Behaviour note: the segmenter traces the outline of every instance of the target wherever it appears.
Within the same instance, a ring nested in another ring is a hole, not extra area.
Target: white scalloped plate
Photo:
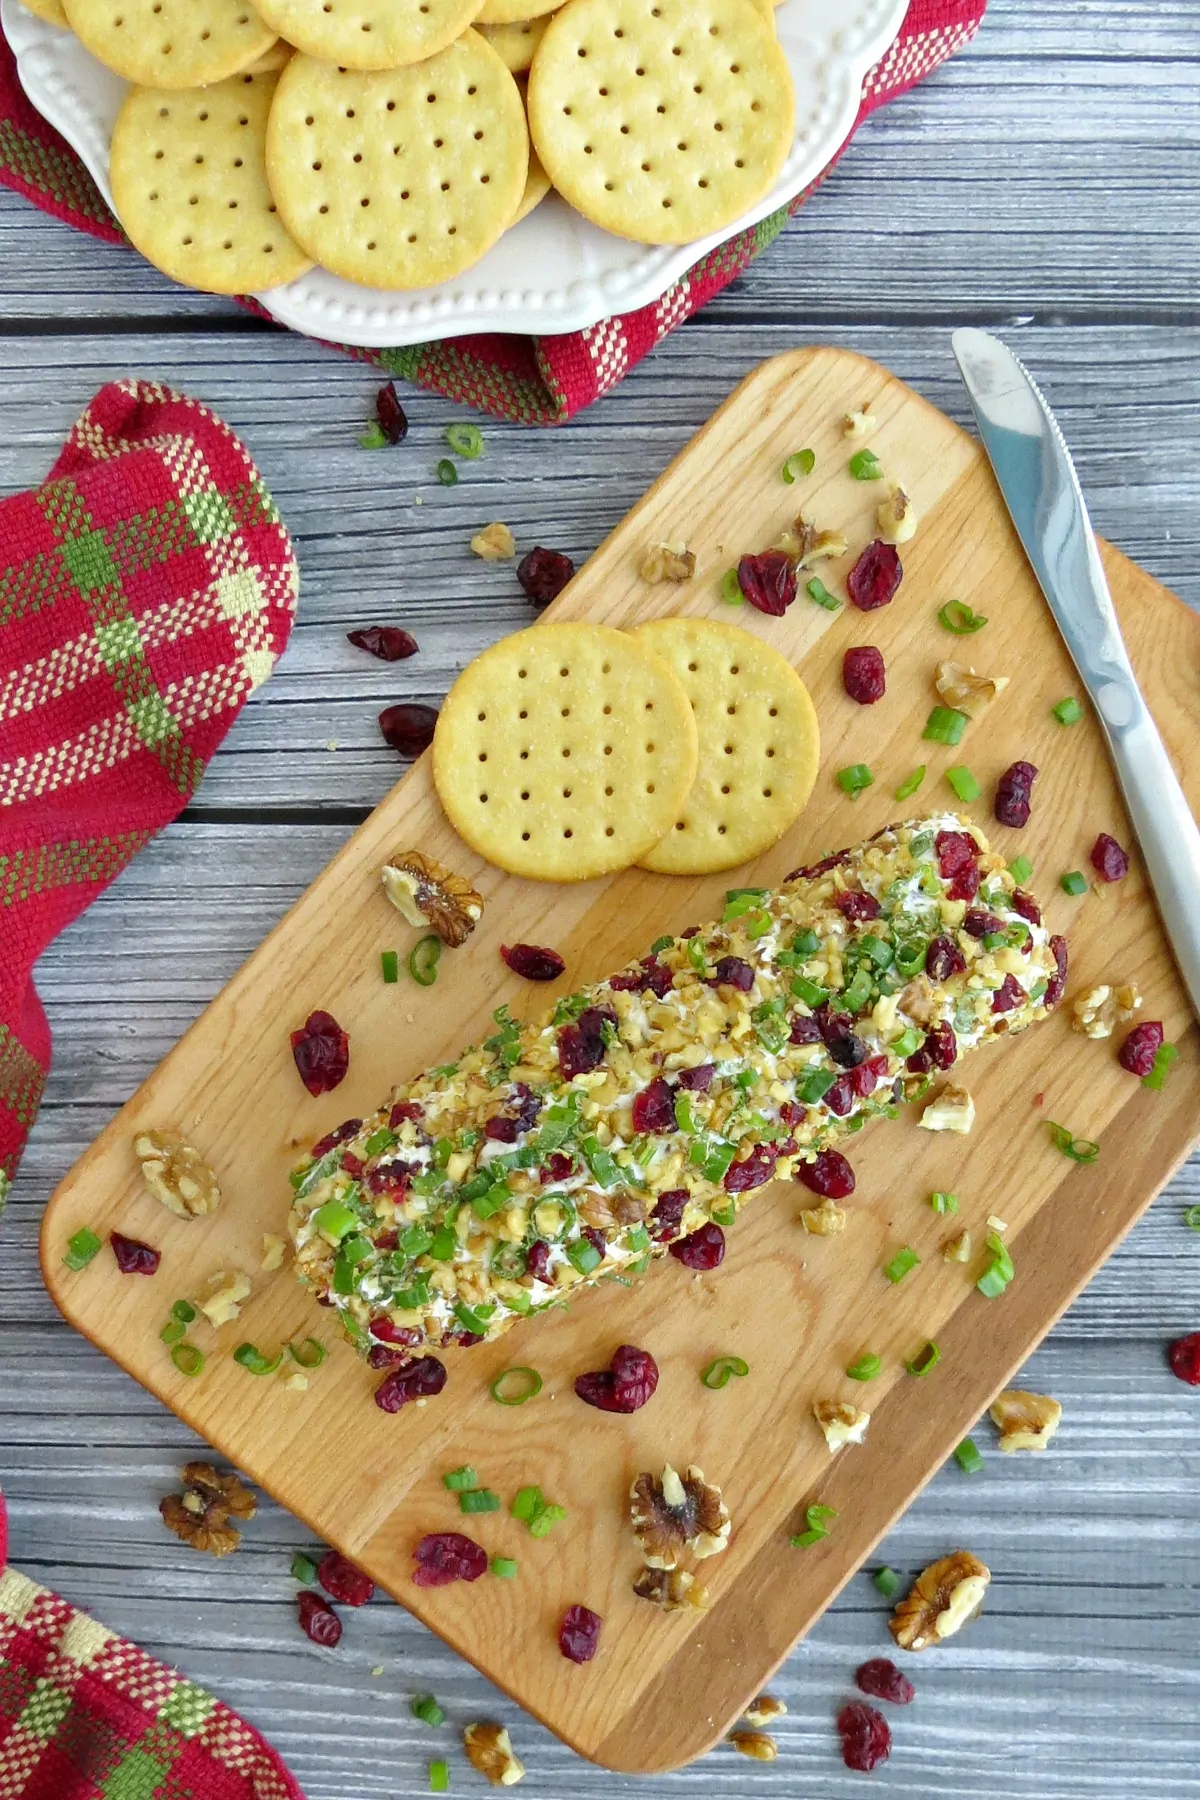
[[[775,17],[796,85],[797,131],[791,154],[774,188],[735,225],[686,246],[655,249],[600,231],[553,194],[463,276],[434,288],[407,292],[370,290],[316,269],[292,283],[256,296],[276,320],[303,333],[366,347],[394,347],[486,331],[550,334],[581,330],[613,314],[652,304],[706,252],[790,201],[817,175],[844,141],[857,115],[863,77],[893,42],[907,9],[907,0],[786,0]],[[36,18],[16,0],[0,0],[0,22],[16,57],[19,78],[31,102],[79,154],[111,206],[108,166],[112,130],[127,84],[96,61],[74,36]]]

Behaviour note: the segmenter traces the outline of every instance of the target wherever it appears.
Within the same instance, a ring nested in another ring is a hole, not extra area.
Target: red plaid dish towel
[[[792,203],[713,250],[653,304],[573,334],[539,337],[487,334],[396,349],[349,352],[388,372],[500,417],[541,425],[561,423],[615,386],[652,348],[735,279],[775,238],[841,156],[844,144],[825,171]],[[0,34],[0,180],[59,218],[110,242],[124,243],[124,236],[78,158],[29,103],[18,83],[13,55]],[[982,21],[987,0],[912,0],[896,41],[866,78],[854,131],[875,110],[908,90],[970,40]]]

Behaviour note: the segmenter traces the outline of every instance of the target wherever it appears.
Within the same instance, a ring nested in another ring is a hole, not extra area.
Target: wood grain
[[[372,889],[386,851],[411,841],[473,874],[480,866],[452,839],[420,763],[384,803],[59,1188],[43,1227],[43,1264],[50,1289],[73,1322],[576,1748],[613,1768],[671,1768],[707,1747],[826,1604],[1191,1147],[1200,1077],[1192,1029],[1167,1094],[1152,1103],[1100,1048],[1070,1034],[1064,1018],[972,1060],[981,1120],[968,1146],[915,1138],[911,1120],[862,1139],[856,1230],[830,1245],[797,1234],[794,1191],[772,1189],[740,1223],[719,1279],[703,1283],[671,1265],[627,1293],[613,1289],[497,1345],[451,1357],[452,1387],[425,1415],[380,1421],[365,1371],[342,1351],[302,1397],[254,1381],[222,1355],[195,1385],[175,1375],[156,1337],[169,1301],[219,1266],[255,1267],[261,1231],[279,1227],[291,1148],[471,1036],[517,984],[494,977],[496,943],[513,932],[563,949],[574,983],[605,973],[663,928],[712,911],[727,880],[675,882],[634,873],[564,891],[485,873],[486,922],[425,1005],[379,986],[376,955],[397,933]],[[681,596],[643,587],[634,573],[644,545],[685,532],[700,561],[686,610],[711,611],[718,574],[746,544],[771,541],[796,504],[776,473],[789,448],[811,443],[819,456],[805,511],[862,542],[876,496],[848,481],[838,423],[845,404],[868,399],[881,422],[874,447],[907,486],[923,519],[898,602],[868,624],[890,665],[890,700],[866,716],[840,695],[840,651],[869,622],[797,604],[784,620],[741,619],[784,649],[809,681],[823,726],[824,772],[806,815],[755,872],[769,880],[822,848],[866,834],[896,811],[888,792],[918,759],[932,660],[948,647],[932,616],[952,593],[989,612],[990,628],[971,648],[1014,687],[961,752],[930,755],[929,805],[942,767],[967,753],[985,788],[1016,753],[1043,765],[1033,825],[1013,844],[1034,858],[1055,929],[1070,921],[1077,981],[1135,977],[1173,1036],[1188,1019],[1141,874],[1081,905],[1051,895],[1058,868],[1080,866],[1100,820],[1127,837],[1109,768],[1091,722],[1065,734],[1048,716],[1072,675],[974,444],[908,388],[846,352],[812,351],[780,358],[756,372],[589,562],[554,611],[624,623],[669,609]],[[632,1598],[621,1500],[633,1472],[663,1460],[699,1460],[723,1485],[736,1522],[734,1547],[713,1571],[714,1609],[697,1622],[658,1619]],[[552,1546],[520,1545],[527,1583],[536,1568],[537,1599],[522,1582],[416,1596],[407,1581],[410,1548],[422,1531],[452,1524],[437,1472],[469,1458],[502,1493],[535,1478],[571,1509],[570,1529]],[[1113,551],[1109,573],[1137,672],[1177,756],[1185,744],[1198,625],[1188,613]],[[204,1227],[172,1222],[139,1193],[127,1140],[135,1124],[168,1120],[193,1133],[227,1175],[230,1204]],[[935,1185],[962,1193],[966,1225],[1003,1210],[1020,1274],[1009,1297],[989,1307],[937,1253],[946,1232],[923,1201]],[[580,1419],[568,1381],[621,1340],[651,1345],[672,1400],[628,1421]],[[285,1031],[315,1004],[329,1006],[353,1031],[354,1068],[335,1105],[315,1108],[297,1091]],[[890,1373],[873,1387],[869,1445],[831,1463],[807,1413],[813,1400],[847,1392],[838,1372],[866,1344],[887,1355]],[[155,1284],[64,1274],[62,1244],[82,1220],[153,1235],[165,1256]],[[266,1346],[303,1329],[305,1302],[287,1278],[264,1283],[221,1349],[248,1335]],[[583,1598],[605,1616],[605,1652],[583,1677],[556,1655],[552,1627],[563,1606]],[[520,1414],[500,1414],[485,1394],[492,1372],[529,1355],[547,1375],[547,1396]],[[800,1503],[819,1497],[839,1507],[839,1527],[824,1546],[792,1554],[784,1537]],[[722,1347],[746,1356],[756,1374],[736,1402],[700,1389],[695,1372]],[[1080,1171],[1048,1147],[1045,1115],[1106,1141],[1102,1163]],[[916,1389],[894,1371],[934,1334],[949,1366]],[[880,783],[852,808],[830,777],[845,760],[870,760]],[[876,1270],[906,1240],[924,1257],[920,1273],[893,1292]],[[314,1417],[339,1418],[339,1457],[323,1458]],[[1151,1103],[1154,1143],[1133,1148]],[[1020,1185],[997,1178],[1018,1159]]]

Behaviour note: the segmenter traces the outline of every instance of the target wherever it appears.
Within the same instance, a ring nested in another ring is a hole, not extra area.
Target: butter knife
[[[999,339],[979,329],[962,328],[953,334],[952,345],[996,479],[1023,546],[1104,731],[1168,937],[1194,1009],[1200,1015],[1200,834],[1161,738],[1141,694],[1125,648],[1078,478],[1060,429],[1040,391],[1020,360]]]

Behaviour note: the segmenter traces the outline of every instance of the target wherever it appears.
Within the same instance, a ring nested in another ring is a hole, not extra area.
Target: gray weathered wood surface
[[[130,255],[89,242],[0,192],[0,492],[39,479],[73,416],[101,380],[130,370],[175,382],[212,403],[249,442],[297,537],[305,577],[300,622],[283,666],[239,722],[192,808],[44,958],[39,979],[55,1031],[57,1065],[3,1228],[0,1262],[0,1478],[11,1507],[13,1561],[219,1691],[272,1735],[314,1800],[397,1800],[425,1793],[428,1757],[449,1753],[456,1792],[476,1786],[449,1727],[434,1735],[410,1719],[408,1696],[435,1690],[456,1726],[483,1715],[505,1718],[526,1761],[530,1800],[564,1795],[850,1797],[861,1785],[840,1763],[831,1721],[859,1660],[887,1651],[883,1602],[860,1576],[772,1684],[789,1704],[775,1765],[753,1765],[724,1750],[669,1779],[620,1779],[578,1762],[396,1607],[382,1601],[352,1618],[336,1656],[312,1650],[295,1628],[288,1560],[305,1533],[267,1504],[233,1560],[208,1562],[166,1536],[154,1506],[197,1443],[170,1415],[64,1326],[41,1289],[34,1250],[40,1210],[55,1181],[391,783],[398,767],[376,734],[376,710],[401,696],[436,700],[468,655],[526,618],[510,569],[480,566],[464,549],[472,529],[503,516],[520,538],[587,553],[744,372],[765,355],[803,341],[842,342],[880,358],[961,419],[947,330],[968,321],[1002,325],[1044,382],[1079,461],[1098,527],[1195,605],[1200,598],[1200,8],[1167,0],[994,0],[978,43],[931,82],[872,122],[784,239],[702,317],[675,335],[612,396],[556,437],[490,424],[486,455],[451,493],[430,480],[451,407],[430,395],[405,394],[414,428],[403,451],[369,457],[354,444],[376,385],[370,372],[304,341],[263,330],[219,301],[175,290]],[[1200,1325],[1200,1241],[1181,1220],[1200,1193],[1200,1159],[1182,1173],[1028,1366],[1028,1383],[1061,1399],[1067,1419],[1048,1456],[1000,1459],[984,1425],[985,1473],[943,1469],[886,1544],[887,1559],[905,1572],[962,1543],[996,1571],[986,1614],[955,1645],[913,1664],[919,1702],[893,1719],[896,1751],[875,1785],[891,1795],[1062,1800],[1111,1793],[1163,1800],[1200,1796],[1200,1581],[1196,1553],[1200,1399],[1168,1376],[1161,1351],[1169,1336]],[[351,650],[345,629],[387,617],[416,631],[421,657],[391,670]]]

